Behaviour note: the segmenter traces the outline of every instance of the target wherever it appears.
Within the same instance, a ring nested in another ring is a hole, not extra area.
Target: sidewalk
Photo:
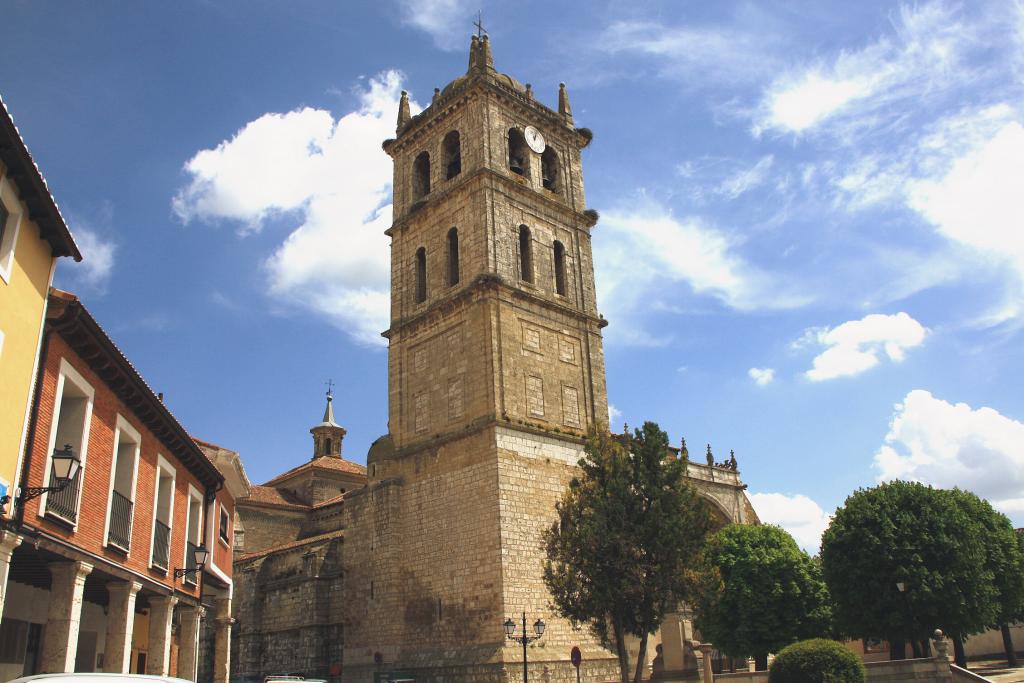
[[[1024,667],[1011,668],[1007,668],[1005,659],[991,659],[987,660],[969,661],[967,668],[972,672],[985,677],[997,683],[1024,683]]]

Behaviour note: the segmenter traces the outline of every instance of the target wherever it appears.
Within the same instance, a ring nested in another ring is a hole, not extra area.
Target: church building
[[[505,637],[504,622],[509,617],[548,622],[544,636],[529,646],[530,669],[558,682],[576,680],[569,652],[579,646],[587,680],[616,680],[617,660],[589,634],[557,616],[542,580],[542,533],[554,520],[556,504],[576,470],[588,429],[609,429],[602,333],[607,323],[597,310],[591,239],[599,216],[585,202],[581,151],[591,143],[592,131],[576,126],[564,84],[559,86],[555,110],[537,100],[531,87],[495,69],[490,41],[486,35],[472,37],[468,71],[435,93],[429,106],[414,117],[403,91],[395,136],[382,144],[394,162],[394,221],[391,227],[391,317],[388,331],[389,432],[371,445],[365,470],[341,457],[342,427],[335,425],[329,397],[324,421],[313,429],[315,458],[258,487],[237,505],[245,544],[236,550],[236,669],[239,679],[288,672],[361,683],[391,679],[504,682],[521,674],[523,647]],[[710,503],[720,523],[757,521],[734,462],[715,464],[709,453],[708,465],[690,463],[689,477]],[[666,673],[696,667],[683,642],[694,636],[684,611],[670,617],[649,648],[661,641]]]

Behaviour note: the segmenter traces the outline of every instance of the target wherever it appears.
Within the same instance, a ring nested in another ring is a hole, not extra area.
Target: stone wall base
[[[343,683],[384,683],[388,680],[412,679],[419,683],[520,683],[523,679],[522,662],[511,661],[504,663],[457,665],[418,668],[383,665],[362,665],[346,666],[342,677]],[[566,660],[548,661],[541,659],[529,659],[528,664],[529,683],[576,683],[576,669]],[[620,680],[616,659],[610,658],[582,662],[580,669],[580,683],[610,683]]]

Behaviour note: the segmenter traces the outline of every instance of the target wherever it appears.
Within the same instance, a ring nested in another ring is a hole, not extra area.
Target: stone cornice
[[[487,166],[481,166],[472,171],[466,172],[465,177],[442,189],[435,189],[424,198],[414,202],[410,210],[395,219],[390,227],[383,232],[392,238],[396,231],[405,231],[414,218],[419,218],[437,208],[443,199],[456,192],[472,190],[471,185],[482,184],[487,180],[497,179],[505,186],[513,189],[529,201],[539,201],[547,208],[565,217],[566,222],[584,230],[589,230],[596,226],[599,216],[596,210],[590,209],[578,211],[568,204],[564,198],[555,193],[540,192],[515,179],[519,177],[504,173]]]
[[[602,316],[596,316],[532,293],[509,284],[499,275],[492,273],[483,273],[474,278],[469,284],[452,295],[431,304],[424,310],[409,316],[392,321],[391,328],[380,334],[390,340],[395,332],[413,332],[420,327],[434,323],[440,318],[448,315],[457,307],[466,303],[478,293],[488,291],[503,292],[514,298],[522,299],[568,317],[603,328],[609,323]]]
[[[396,449],[381,461],[400,460],[430,450],[438,448],[450,442],[478,434],[491,428],[506,427],[514,430],[548,438],[557,439],[580,445],[586,441],[583,431],[558,428],[547,429],[526,421],[516,421],[509,418],[499,418],[492,414],[474,420],[467,426],[459,430],[427,438]]]
[[[576,128],[568,124],[563,116],[537,100],[491,77],[468,73],[463,83],[441,95],[406,124],[396,138],[385,140],[382,146],[385,152],[393,157],[416,143],[445,122],[453,110],[470,97],[474,90],[503,98],[520,112],[543,118],[545,123],[554,127],[561,132],[580,149],[586,147],[592,139],[592,132],[585,128]]]

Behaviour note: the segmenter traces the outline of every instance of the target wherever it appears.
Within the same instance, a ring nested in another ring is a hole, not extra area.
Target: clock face
[[[540,154],[546,149],[546,143],[544,137],[534,126],[528,126],[525,128],[524,135],[525,139],[529,147],[536,153]]]

